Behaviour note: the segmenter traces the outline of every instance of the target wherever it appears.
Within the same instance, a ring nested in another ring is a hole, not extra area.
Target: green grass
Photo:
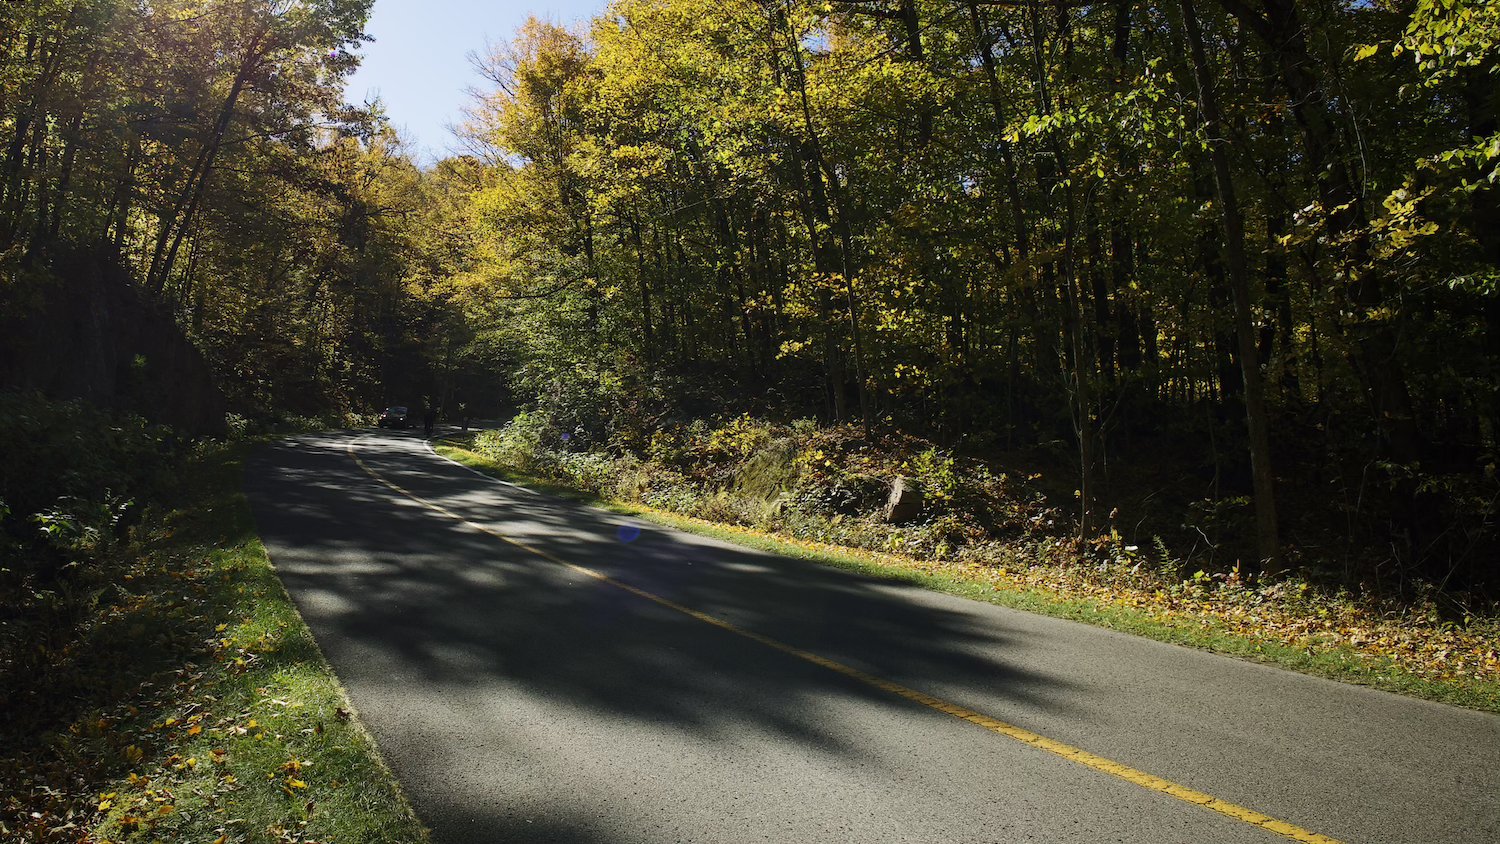
[[[110,842],[426,842],[427,835],[360,723],[333,673],[282,586],[257,536],[241,486],[243,446],[207,448],[182,469],[178,510],[159,508],[136,533],[115,598],[100,603],[63,680],[78,690],[54,711],[26,713],[35,728],[31,739],[3,754],[16,783],[0,790],[0,803],[11,800],[12,829],[0,829],[0,839],[27,841],[74,840],[80,828]],[[70,823],[74,838],[59,834]]]
[[[1418,675],[1392,661],[1340,647],[1295,648],[1278,641],[1249,637],[1227,629],[1212,616],[1164,618],[1132,607],[1040,590],[1002,587],[978,574],[970,576],[923,570],[913,561],[890,555],[794,540],[742,527],[717,524],[624,501],[606,499],[581,490],[526,475],[469,450],[449,444],[437,444],[438,452],[467,466],[502,479],[667,526],[874,577],[1057,618],[1068,619],[1160,641],[1241,658],[1317,676],[1475,709],[1500,713],[1500,684],[1481,680],[1436,680]]]
[[[285,591],[253,529],[247,502],[241,493],[239,455],[225,453],[224,458],[201,465],[203,490],[212,504],[184,513],[183,535],[204,558],[206,585],[204,624],[214,622],[201,677],[175,705],[160,709],[146,726],[161,737],[152,782],[133,786],[127,776],[102,831],[114,840],[178,840],[281,841],[421,842],[428,838],[367,733],[360,726],[340,685]],[[163,786],[171,788],[175,810],[163,817],[156,802]],[[134,834],[122,835],[128,816],[139,819]]]

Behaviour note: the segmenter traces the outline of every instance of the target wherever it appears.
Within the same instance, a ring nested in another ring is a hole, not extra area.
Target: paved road
[[[870,579],[672,531],[628,519],[501,484],[439,459],[411,434],[360,432],[304,437],[259,452],[247,468],[247,489],[271,559],[437,842],[1224,842],[1286,842],[1287,837],[1088,766],[872,685],[871,678],[939,699],[958,713],[987,716],[1118,764],[1342,842],[1500,842],[1500,719]]]

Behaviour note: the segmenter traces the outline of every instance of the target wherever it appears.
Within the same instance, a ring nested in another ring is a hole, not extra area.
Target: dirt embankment
[[[48,269],[5,273],[0,279],[0,389],[35,391],[54,399],[83,399],[102,407],[137,413],[149,421],[167,424],[190,434],[218,434],[224,432],[226,403],[201,355],[184,335],[169,312],[143,295],[115,260],[95,256],[72,255],[56,259]]]

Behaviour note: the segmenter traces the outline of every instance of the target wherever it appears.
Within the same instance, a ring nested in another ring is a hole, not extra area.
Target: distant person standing
[[[434,408],[429,407],[425,412],[423,417],[424,435],[429,438],[433,435],[437,414]]]

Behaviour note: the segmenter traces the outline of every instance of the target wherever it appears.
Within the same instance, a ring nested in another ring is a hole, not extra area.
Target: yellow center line
[[[429,509],[454,520],[471,529],[500,540],[546,560],[712,626],[837,673],[861,683],[927,707],[1106,774],[1306,844],[1342,844],[1338,840],[1113,761],[956,704],[779,641],[618,580],[598,570],[569,561],[517,539],[474,522],[438,504],[425,499],[378,474],[364,462],[350,442],[346,450],[363,471],[379,483]]]

